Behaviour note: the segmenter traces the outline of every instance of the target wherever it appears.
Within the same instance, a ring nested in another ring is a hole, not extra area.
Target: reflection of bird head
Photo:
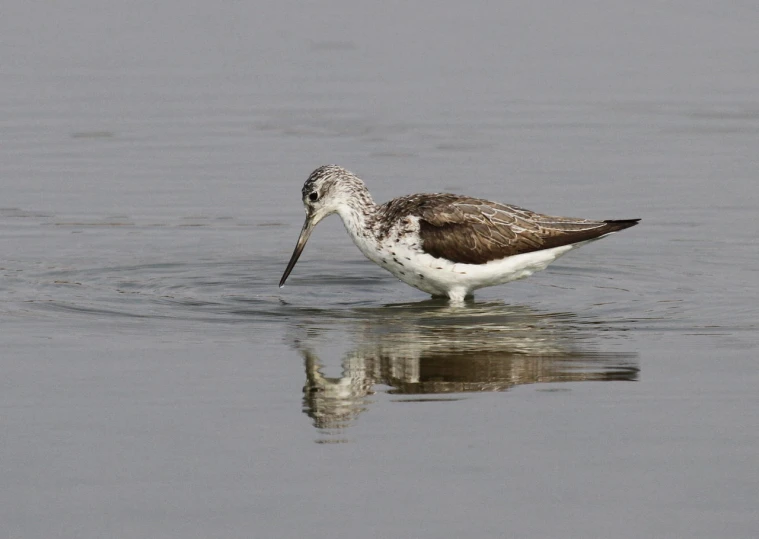
[[[344,369],[342,377],[330,378],[323,376],[319,362],[315,355],[307,349],[302,351],[305,360],[307,380],[303,389],[304,395],[304,412],[313,419],[315,427],[322,429],[341,429],[347,426],[362,412],[366,409],[365,397],[370,394],[372,385],[371,381],[364,376],[358,376]]]

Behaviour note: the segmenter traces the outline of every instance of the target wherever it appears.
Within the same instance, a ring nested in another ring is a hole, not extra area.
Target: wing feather
[[[481,264],[511,256],[585,241],[637,224],[638,220],[604,221],[543,215],[520,207],[450,194],[432,194],[428,195],[416,195],[393,200],[384,206],[385,218],[392,222],[399,218],[411,215],[418,217],[422,251],[431,255],[458,263]]]

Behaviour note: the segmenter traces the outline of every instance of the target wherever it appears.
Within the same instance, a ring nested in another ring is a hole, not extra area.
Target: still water
[[[132,2],[129,7],[84,1],[42,4],[10,0],[0,20],[0,373],[0,535],[14,537],[756,537],[759,526],[759,427],[757,202],[759,198],[759,12],[753,3],[674,2],[541,4],[435,3],[287,3]],[[377,201],[412,192],[449,191],[512,203],[541,212],[593,218],[643,218],[641,225],[575,251],[528,280],[482,290],[463,308],[432,300],[361,258],[335,216],[319,225],[285,289],[276,288],[302,224],[301,185],[313,168],[334,161],[363,176]]]

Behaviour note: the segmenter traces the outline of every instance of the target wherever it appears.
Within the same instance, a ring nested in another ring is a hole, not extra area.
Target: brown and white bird
[[[594,220],[543,215],[518,207],[455,194],[418,194],[399,197],[382,204],[375,204],[364,182],[348,170],[335,165],[325,165],[312,172],[301,191],[306,213],[306,220],[291,258],[279,284],[283,287],[316,224],[329,214],[338,213],[356,246],[367,258],[385,269],[404,282],[434,296],[447,296],[451,301],[460,302],[476,289],[501,284],[526,277],[540,270],[567,252],[584,244],[637,224],[639,219],[613,220]]]

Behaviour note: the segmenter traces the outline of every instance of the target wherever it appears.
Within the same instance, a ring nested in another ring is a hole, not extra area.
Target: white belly
[[[397,245],[391,249],[375,251],[368,258],[387,270],[404,282],[434,296],[447,296],[454,300],[462,300],[476,289],[497,285],[524,278],[544,269],[553,261],[580,244],[574,244],[513,256],[484,264],[458,264],[417,251],[413,251]]]

